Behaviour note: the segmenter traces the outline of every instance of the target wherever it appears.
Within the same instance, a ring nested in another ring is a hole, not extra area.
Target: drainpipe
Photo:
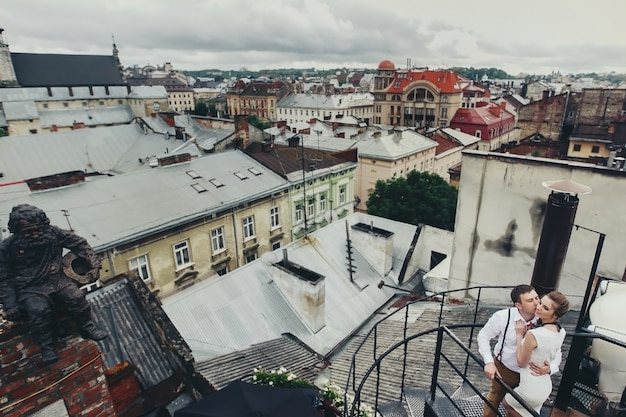
[[[231,212],[233,227],[233,231],[235,246],[235,252],[236,268],[239,268],[240,266],[239,253],[238,249],[237,230],[235,211],[234,207],[232,210],[231,208]]]

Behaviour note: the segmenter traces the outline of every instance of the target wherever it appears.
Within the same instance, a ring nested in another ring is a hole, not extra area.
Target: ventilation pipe
[[[544,295],[557,288],[567,251],[579,200],[577,194],[587,194],[591,192],[591,188],[568,180],[544,181],[543,186],[551,190],[548,200],[534,267],[531,284],[540,296]]]

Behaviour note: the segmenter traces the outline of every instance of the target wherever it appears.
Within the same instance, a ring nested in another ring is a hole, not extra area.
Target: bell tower
[[[4,29],[0,28],[0,86],[18,86],[17,81],[16,75],[14,69],[8,44],[4,40],[2,34]]]

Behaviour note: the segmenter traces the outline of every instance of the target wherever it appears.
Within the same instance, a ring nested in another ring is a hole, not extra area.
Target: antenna
[[[74,230],[70,222],[69,217],[70,217],[69,210],[63,209],[62,208],[63,215],[66,219],[69,229],[72,232],[74,232]]]

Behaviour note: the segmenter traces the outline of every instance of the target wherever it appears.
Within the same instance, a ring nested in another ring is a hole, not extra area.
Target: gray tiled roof
[[[85,126],[101,126],[110,125],[127,124],[134,119],[135,115],[129,106],[118,106],[116,107],[92,108],[87,108],[60,110],[48,110],[39,112],[40,125],[44,128],[49,128],[53,125],[60,127],[72,126],[75,122],[84,123]]]
[[[102,178],[88,177],[85,182],[65,187],[37,192],[30,192],[25,184],[6,185],[0,188],[0,229],[5,228],[8,215],[14,205],[21,203],[32,204],[46,211],[52,223],[64,227],[70,222],[72,227],[79,235],[84,236],[98,252],[146,237],[244,203],[255,200],[281,190],[288,186],[286,181],[263,166],[239,151],[225,151],[182,163],[137,171],[132,173]],[[215,178],[224,185],[218,188],[208,181]],[[233,174],[238,171],[248,175],[244,181]],[[255,175],[248,170],[254,168],[261,175]],[[194,178],[188,172],[192,172],[200,177]]]
[[[278,370],[282,367],[295,374],[297,378],[302,379],[312,383],[322,370],[324,365],[321,357],[293,339],[287,336],[282,337],[253,345],[248,348],[207,360],[195,363],[194,368],[199,373],[218,390],[226,386],[230,381],[242,379],[248,380],[255,368],[262,369],[267,371]]]
[[[137,124],[47,133],[23,136],[12,136],[0,138],[0,170],[3,174],[0,183],[6,183],[77,170],[89,173],[122,173],[149,168],[146,157],[165,155],[183,144],[182,140],[176,140],[171,135],[169,140],[165,140],[163,135],[150,133],[146,134]],[[191,143],[179,152],[187,152],[200,157],[200,151]]]
[[[57,86],[123,85],[122,77],[114,56],[94,55],[35,54],[31,53],[11,53],[11,58],[19,85],[24,87]]]

